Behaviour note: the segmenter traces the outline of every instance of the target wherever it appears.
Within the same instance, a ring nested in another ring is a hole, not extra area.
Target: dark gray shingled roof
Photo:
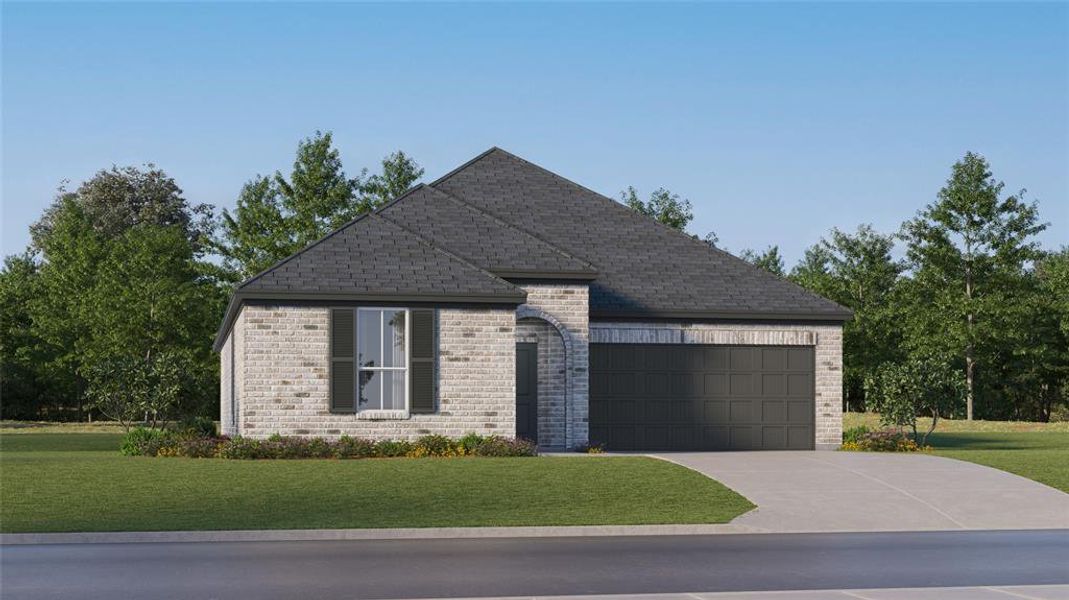
[[[218,351],[242,302],[249,299],[277,300],[306,299],[358,301],[520,303],[527,297],[522,289],[502,279],[577,279],[590,280],[590,310],[592,318],[652,318],[840,321],[850,317],[849,310],[733,256],[665,226],[618,203],[500,149],[494,147],[428,186],[418,186],[379,210],[350,223],[239,286],[229,307],[215,344]]]
[[[482,298],[501,301],[521,301],[525,298],[523,290],[443,249],[437,247],[408,230],[376,214],[369,214],[350,223],[239,286],[239,293],[264,295],[295,294],[303,295],[386,296],[393,298],[426,297]]]
[[[429,186],[420,185],[378,211],[380,215],[461,256],[472,263],[501,277],[526,278],[541,277],[593,280],[598,272],[588,263],[576,258],[524,231]]]
[[[591,282],[590,308],[592,317],[706,318],[842,320],[850,317],[850,311],[789,281],[766,272],[742,260],[663,225],[616,202],[498,148],[493,148],[430,185],[527,231],[570,254],[592,263],[599,275]]]

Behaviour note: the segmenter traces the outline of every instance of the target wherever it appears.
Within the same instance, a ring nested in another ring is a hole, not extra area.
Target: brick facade
[[[538,352],[539,368],[538,372],[539,402],[538,408],[540,445],[561,448],[571,448],[586,444],[588,440],[589,346],[589,305],[588,286],[584,284],[534,284],[524,286],[528,301],[517,309],[517,341],[533,341],[539,344]]]
[[[816,367],[815,378],[815,433],[816,449],[837,449],[841,443],[842,421],[842,325],[766,325],[682,323],[597,322],[590,325],[590,338],[592,343],[646,343],[757,345],[795,345],[814,346]]]
[[[542,284],[525,286],[529,301],[516,309],[439,309],[438,411],[433,414],[371,419],[364,414],[332,414],[329,410],[329,308],[245,305],[221,351],[221,420],[223,433],[263,438],[273,434],[335,437],[345,434],[364,437],[410,439],[430,433],[458,436],[471,432],[511,436],[515,434],[515,342],[522,341],[539,343],[539,441],[543,446],[572,448],[588,442],[589,343],[674,343],[814,346],[816,361],[816,448],[837,448],[841,438],[842,383],[842,328],[838,325],[771,325],[617,322],[589,322],[588,287],[580,284]],[[238,409],[235,420],[230,411],[232,389]]]
[[[244,305],[226,344],[237,343],[233,371],[236,377],[239,414],[237,430],[229,426],[228,402],[220,409],[224,433],[262,438],[274,434],[337,437],[343,434],[372,438],[412,439],[430,433],[459,437],[470,432],[511,436],[515,433],[515,312],[510,309],[443,309],[439,311],[438,412],[391,419],[370,419],[361,414],[332,414],[329,409],[329,308]],[[229,357],[225,352],[221,356],[224,366]]]

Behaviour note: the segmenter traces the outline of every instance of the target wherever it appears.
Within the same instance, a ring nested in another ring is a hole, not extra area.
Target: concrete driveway
[[[759,508],[732,521],[732,525],[772,532],[901,531],[973,529],[1028,529],[1069,528],[1069,494],[1006,472],[966,462],[922,454],[831,452],[711,452],[707,453],[662,453],[653,456],[692,468],[719,481],[753,501]]]

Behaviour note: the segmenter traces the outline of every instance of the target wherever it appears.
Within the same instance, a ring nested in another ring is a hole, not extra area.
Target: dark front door
[[[537,443],[538,439],[537,424],[537,407],[538,403],[537,378],[537,343],[517,343],[516,352],[516,436]]]
[[[812,449],[814,445],[814,351],[809,347],[665,345],[590,344],[590,440],[612,450],[745,450]]]

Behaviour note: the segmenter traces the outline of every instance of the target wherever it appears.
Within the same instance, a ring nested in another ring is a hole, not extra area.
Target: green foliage
[[[217,359],[208,346],[225,302],[225,291],[209,276],[213,268],[201,260],[211,212],[208,207],[187,204],[175,182],[151,165],[145,171],[130,167],[100,172],[73,192],[62,190],[33,230],[33,245],[29,254],[6,265],[0,283],[0,293],[18,300],[17,308],[6,309],[0,324],[4,329],[4,398],[27,417],[60,419],[82,417],[86,399],[125,419],[132,418],[133,405],[155,412],[165,406],[177,413],[207,412],[217,404]],[[149,400],[144,390],[122,390],[119,382],[102,383],[106,373],[132,375],[131,381],[147,382],[163,374],[156,357],[163,355],[177,372],[181,387],[176,399],[164,399],[168,392]]]
[[[852,310],[853,318],[844,324],[843,340],[844,350],[844,397],[848,405],[856,410],[865,410],[864,380],[866,375],[874,372],[883,364],[900,360],[902,356],[901,320],[905,317],[898,308],[901,299],[896,296],[903,266],[892,258],[894,236],[878,234],[870,225],[861,225],[854,234],[833,229],[828,237],[806,250],[803,260],[792,270],[790,278],[797,283]]]
[[[127,456],[156,456],[162,447],[176,440],[173,432],[163,429],[140,427],[132,428],[123,436],[120,447],[120,453]]]
[[[203,438],[211,438],[217,435],[216,423],[213,419],[203,416],[186,416],[175,424],[174,429],[180,435],[184,437]]]
[[[243,186],[234,213],[224,210],[218,234],[212,247],[222,255],[235,280],[248,278],[264,270],[356,217],[378,207],[404,192],[425,172],[412,158],[399,151],[383,159],[381,172],[369,176],[365,168],[354,179],[347,176],[338,151],[333,145],[332,134],[317,131],[314,135],[299,142],[293,167],[288,177],[277,171],[272,177],[257,176]]]
[[[841,449],[847,451],[896,452],[915,452],[926,448],[898,429],[884,429],[879,431],[871,431],[857,432],[853,439],[844,441]]]
[[[856,443],[860,441],[862,437],[871,432],[871,430],[866,426],[862,425],[843,430],[842,439],[844,444],[852,443]]]
[[[1004,184],[994,178],[985,158],[968,152],[964,158],[953,166],[951,175],[935,201],[902,226],[901,237],[905,241],[910,277],[906,282],[906,345],[911,351],[954,355],[962,363],[966,376],[968,418],[972,418],[975,398],[980,400],[979,413],[989,418],[1001,416],[994,387],[998,380],[996,366],[1000,350],[1013,343],[1010,333],[1028,325],[1023,313],[1018,309],[1022,295],[1028,293],[1026,267],[1041,256],[1034,236],[1047,227],[1039,221],[1037,204],[1022,201],[1023,192],[1003,197]]]
[[[927,438],[937,425],[939,418],[954,414],[962,409],[965,391],[965,384],[961,372],[955,369],[944,359],[933,356],[914,356],[900,363],[889,363],[880,367],[867,381],[867,390],[884,425],[911,428],[914,440],[921,446],[926,445]],[[917,419],[922,416],[931,417],[930,428],[921,435],[918,431]]]
[[[785,270],[784,263],[779,251],[779,247],[774,245],[768,247],[765,251],[758,253],[750,249],[746,249],[740,254],[740,258],[762,269],[778,276],[785,276]]]
[[[643,201],[639,198],[635,188],[630,186],[621,194],[621,202],[636,211],[654,219],[663,224],[681,231],[685,231],[686,227],[693,219],[693,213],[692,206],[690,201],[670,192],[664,188],[659,188],[651,193],[649,201]]]
[[[333,441],[317,438],[294,437],[275,434],[264,440],[240,437],[229,438],[216,436],[213,431],[206,435],[196,435],[185,429],[152,429],[139,427],[133,429],[125,436],[121,451],[125,455],[202,458],[214,457],[228,459],[252,460],[259,459],[294,459],[333,458],[337,459],[451,457],[472,456],[495,457],[519,457],[536,455],[536,447],[530,442],[497,436],[482,436],[472,433],[457,440],[439,435],[426,435],[414,442],[399,440],[384,440],[374,441],[345,436]]]
[[[178,404],[181,388],[180,376],[184,362],[174,353],[163,353],[148,357],[138,357],[117,353],[92,362],[84,371],[88,381],[87,398],[89,405],[110,419],[120,422],[124,427],[129,427],[132,423],[142,419],[153,429],[172,415]]]

